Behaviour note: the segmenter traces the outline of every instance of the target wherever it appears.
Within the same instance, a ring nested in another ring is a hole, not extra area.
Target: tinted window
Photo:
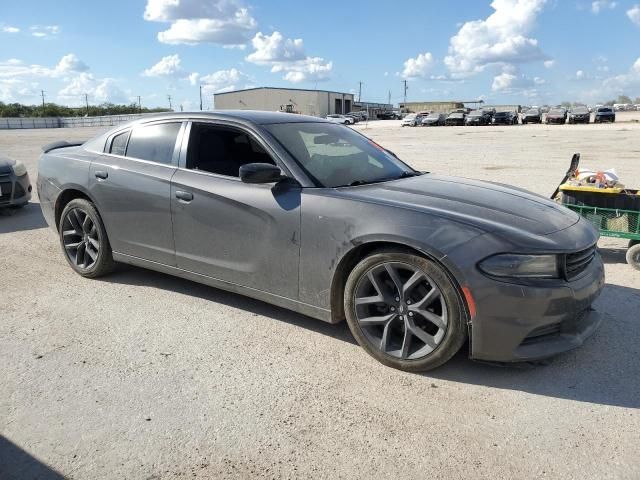
[[[238,177],[240,166],[251,163],[266,163],[275,165],[275,163],[258,142],[248,134],[236,129],[194,123],[191,129],[187,157],[187,168],[191,169],[200,170],[227,176]]]
[[[171,164],[176,142],[177,136],[182,123],[165,123],[160,124],[137,127],[133,129],[126,152],[126,156],[155,162],[165,164]]]
[[[125,155],[126,147],[129,134],[129,131],[127,131],[122,133],[115,136],[112,140],[109,152],[115,155]]]

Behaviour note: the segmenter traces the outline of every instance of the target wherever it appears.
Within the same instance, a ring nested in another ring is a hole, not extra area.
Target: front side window
[[[270,156],[256,140],[248,134],[236,129],[206,124],[192,123],[187,155],[187,168],[232,177],[239,177],[239,170],[242,165],[253,163],[263,163],[276,164]]]
[[[171,164],[176,144],[177,137],[181,126],[180,122],[140,126],[136,127],[132,130],[126,151],[126,156],[139,159],[146,160],[168,165]]]
[[[385,150],[367,138],[350,129],[330,123],[293,123],[265,125],[265,127],[313,179],[322,186],[331,188],[392,180],[417,173]]]

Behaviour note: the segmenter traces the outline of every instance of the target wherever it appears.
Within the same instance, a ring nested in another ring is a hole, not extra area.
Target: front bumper
[[[481,287],[474,292],[478,312],[471,325],[471,358],[484,361],[505,362],[532,361],[547,358],[580,346],[597,328],[601,321],[601,315],[590,307],[600,293],[604,285],[604,268],[600,255],[596,254],[589,267],[573,281],[551,280],[532,282],[528,284],[516,284],[485,278]]]
[[[32,186],[28,174],[18,177],[12,174],[0,175],[0,208],[5,207],[22,206],[28,203],[31,198]]]

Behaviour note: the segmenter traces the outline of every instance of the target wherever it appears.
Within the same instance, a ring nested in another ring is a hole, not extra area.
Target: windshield
[[[366,137],[348,128],[333,123],[299,123],[273,124],[264,126],[289,153],[320,186],[331,188],[342,186],[349,186],[386,181],[419,174]]]
[[[533,115],[538,115],[539,113],[540,112],[536,109],[531,109],[527,111],[526,114]]]
[[[479,117],[483,115],[483,112],[481,111],[472,111],[469,115],[469,116],[474,117]]]
[[[404,119],[411,120],[415,118],[416,118],[416,114],[409,114],[405,116]]]
[[[439,113],[432,113],[427,116],[427,119],[439,119],[440,115]]]
[[[602,113],[606,113],[611,112],[611,109],[609,108],[600,108],[599,107],[598,112]]]
[[[584,114],[588,113],[588,109],[584,107],[580,107],[573,109],[572,113],[577,114]]]
[[[451,113],[448,118],[464,118],[464,114],[462,113]]]
[[[549,115],[564,115],[564,110],[558,109],[553,109],[549,111]]]

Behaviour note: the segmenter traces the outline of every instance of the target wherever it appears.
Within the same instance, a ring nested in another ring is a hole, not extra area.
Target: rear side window
[[[109,151],[111,154],[124,156],[125,154],[129,132],[130,131],[125,132],[117,135],[113,139]]]
[[[163,164],[171,164],[178,134],[181,127],[181,122],[175,123],[167,123],[144,126],[134,128],[131,134],[126,151],[126,156],[129,157],[151,161]]]

